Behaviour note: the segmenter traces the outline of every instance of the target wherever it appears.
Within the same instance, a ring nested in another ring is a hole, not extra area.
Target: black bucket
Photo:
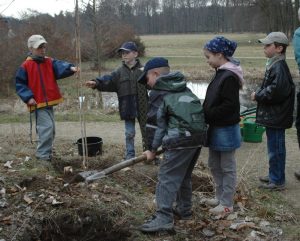
[[[102,138],[98,137],[86,137],[87,146],[88,156],[92,156],[101,155],[102,153],[102,145],[103,143]],[[80,139],[78,139],[76,143],[78,146],[78,152],[80,156],[83,156],[83,142],[81,137]]]

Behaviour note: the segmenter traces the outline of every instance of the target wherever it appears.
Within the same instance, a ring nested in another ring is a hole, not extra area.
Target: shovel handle
[[[92,171],[90,176],[86,171],[86,173],[83,178],[84,178],[87,183],[91,182],[95,180],[103,178],[109,174],[113,173],[124,168],[135,164],[139,162],[144,161],[147,159],[146,155],[140,155],[140,156],[130,159],[123,161],[110,167],[98,172]],[[159,154],[163,153],[163,150],[158,150],[156,153],[156,155],[161,155]],[[84,174],[81,174],[81,178],[83,175]]]
[[[240,117],[243,117],[247,115],[256,113],[256,107],[255,107],[248,109],[240,113]]]
[[[117,171],[129,166],[133,165],[140,162],[147,160],[146,154],[145,156],[144,154],[137,157],[126,160],[112,166],[103,170],[102,173],[105,175],[110,174]],[[163,150],[158,150],[156,153],[156,155],[161,155],[159,154],[163,153]]]

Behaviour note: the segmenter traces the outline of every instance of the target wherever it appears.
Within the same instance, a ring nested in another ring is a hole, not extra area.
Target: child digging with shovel
[[[168,59],[157,57],[148,61],[145,66],[144,71],[139,80],[140,83],[147,85],[151,88],[149,102],[149,108],[148,113],[154,113],[156,120],[155,122],[156,126],[151,145],[152,149],[144,152],[149,162],[154,159],[157,151],[160,146],[165,150],[163,159],[160,164],[158,174],[158,182],[156,188],[156,199],[157,209],[155,215],[138,228],[143,232],[150,233],[164,231],[173,232],[174,224],[174,215],[181,219],[190,219],[192,215],[192,196],[191,175],[200,153],[201,147],[205,140],[206,136],[206,127],[204,119],[204,115],[200,101],[186,86],[186,81],[183,75],[179,72],[170,73]],[[173,209],[174,201],[176,204]]]

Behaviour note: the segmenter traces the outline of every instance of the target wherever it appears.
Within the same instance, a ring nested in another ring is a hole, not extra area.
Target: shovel
[[[84,181],[88,183],[92,182],[99,179],[103,178],[110,174],[129,166],[133,165],[140,162],[145,161],[147,160],[146,155],[140,155],[140,156],[126,160],[112,166],[101,171],[97,171],[95,170],[91,171],[87,171],[81,172],[76,175],[74,179],[74,181],[80,182]],[[163,150],[158,150],[156,153],[156,155],[161,155],[159,154],[163,153]]]
[[[252,107],[252,108],[247,109],[244,111],[240,113],[240,117],[243,117],[247,115],[256,113],[256,107]]]

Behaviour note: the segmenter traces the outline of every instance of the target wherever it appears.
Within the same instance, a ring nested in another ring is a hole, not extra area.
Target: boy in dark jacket
[[[158,175],[158,183],[156,189],[156,198],[157,210],[152,219],[144,223],[140,228],[141,231],[147,233],[173,230],[173,213],[182,219],[187,219],[191,218],[192,212],[192,198],[191,175],[200,152],[204,139],[206,133],[204,115],[200,101],[186,86],[186,82],[184,77],[180,72],[170,73],[168,62],[165,58],[158,57],[150,60],[146,63],[143,73],[138,81],[151,87],[148,115],[147,127],[147,135],[151,124],[154,132],[148,140],[151,142],[151,149],[144,152],[148,161],[155,159],[157,149],[161,146],[165,150],[164,157],[160,164]],[[173,210],[173,204],[176,200],[176,205]]]
[[[28,40],[28,47],[31,53],[18,69],[16,75],[16,90],[21,99],[26,103],[31,114],[35,113],[37,134],[39,138],[36,153],[36,158],[43,160],[50,161],[52,156],[52,149],[55,133],[55,123],[53,110],[53,106],[61,103],[63,99],[60,93],[56,80],[70,76],[79,70],[73,65],[73,64],[50,58],[45,56],[46,52],[46,45],[47,43],[44,37],[40,35],[32,35]]]
[[[99,91],[116,92],[118,96],[120,118],[125,121],[125,130],[126,152],[125,159],[129,159],[135,157],[134,141],[135,133],[135,118],[137,118],[139,122],[142,135],[144,151],[147,147],[147,144],[145,135],[145,131],[147,107],[147,91],[145,86],[138,83],[137,80],[142,72],[142,66],[138,58],[138,50],[136,44],[133,42],[125,42],[118,50],[122,56],[122,65],[115,70],[110,75],[106,75],[86,82],[86,86],[95,89],[96,87]]]
[[[295,86],[285,59],[286,49],[289,43],[288,39],[284,33],[280,32],[272,32],[265,38],[258,41],[264,45],[264,52],[266,57],[268,58],[264,80],[260,88],[251,94],[251,99],[257,102],[256,123],[266,127],[267,142],[269,162],[269,173],[267,176],[259,178],[262,183],[259,188],[274,190],[281,190],[285,188],[285,164],[286,158],[285,135],[285,129],[292,127],[293,119],[294,102],[295,94]]]

